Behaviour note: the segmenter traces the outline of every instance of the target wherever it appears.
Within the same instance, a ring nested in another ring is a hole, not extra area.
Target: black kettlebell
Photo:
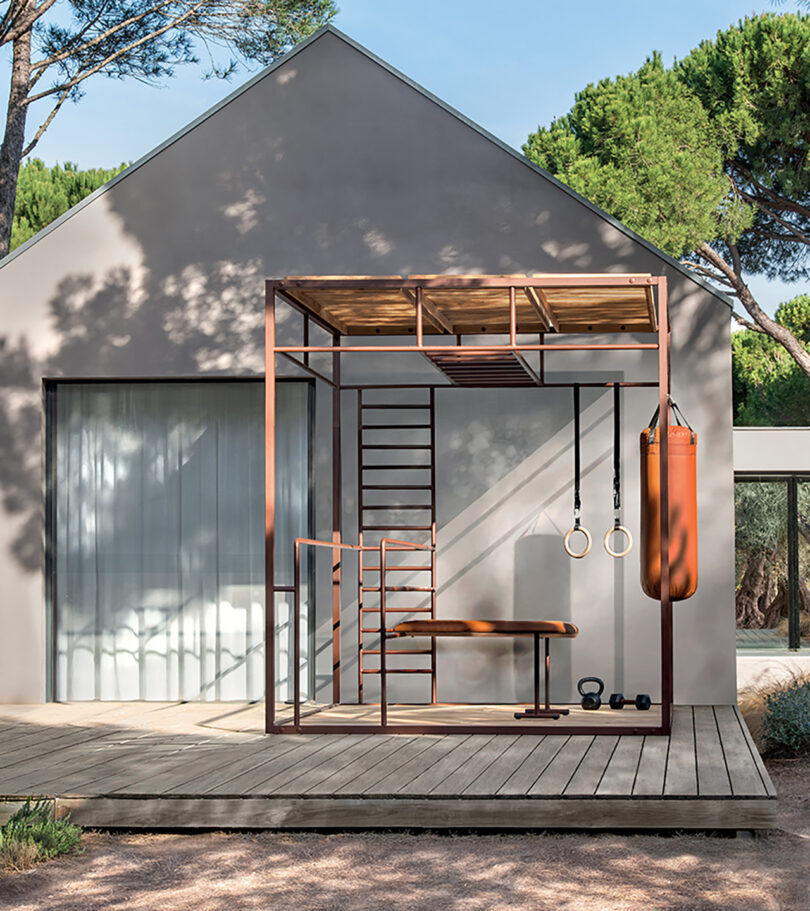
[[[577,686],[578,691],[582,698],[581,703],[582,708],[588,710],[598,710],[601,705],[601,695],[604,690],[604,683],[599,677],[584,677],[579,680]],[[598,689],[591,691],[585,692],[583,688],[583,684],[592,683],[597,685]]]

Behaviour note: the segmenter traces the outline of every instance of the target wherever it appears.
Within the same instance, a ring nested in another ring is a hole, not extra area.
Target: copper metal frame
[[[276,355],[283,355],[309,374],[328,383],[333,390],[333,530],[331,543],[300,538],[295,544],[295,570],[294,655],[299,654],[300,636],[299,583],[301,545],[332,548],[333,623],[332,704],[340,704],[340,579],[343,553],[354,551],[361,557],[366,550],[378,550],[384,568],[386,547],[414,544],[384,540],[377,546],[345,544],[342,539],[340,442],[341,438],[340,394],[342,389],[375,388],[414,388],[414,383],[340,386],[340,355],[346,353],[469,353],[512,352],[519,358],[523,352],[541,352],[541,369],[536,386],[567,387],[574,383],[545,383],[542,360],[544,351],[658,350],[658,382],[619,382],[624,387],[658,386],[661,430],[660,499],[661,583],[660,587],[661,725],[656,727],[633,726],[608,728],[613,735],[635,734],[666,735],[671,733],[673,697],[673,616],[670,596],[668,462],[671,333],[669,323],[667,283],[665,276],[644,277],[615,275],[549,276],[521,279],[519,287],[609,287],[645,283],[657,289],[658,305],[657,342],[651,343],[601,344],[546,344],[543,339],[537,344],[518,343],[512,277],[489,276],[455,279],[451,276],[420,279],[321,278],[266,281],[265,310],[265,729],[267,733],[427,733],[598,734],[608,729],[602,725],[558,726],[543,723],[498,725],[464,724],[387,724],[385,634],[381,635],[381,716],[379,724],[301,725],[301,711],[299,674],[294,674],[293,722],[275,718],[275,592],[281,589],[274,584],[275,484],[275,415]],[[416,345],[341,346],[341,331],[285,294],[287,288],[412,289],[416,315]],[[422,330],[423,305],[422,288],[510,288],[509,344],[463,345],[459,336],[453,346],[425,345]],[[304,344],[299,346],[276,346],[275,311],[277,295],[304,314]],[[310,353],[332,353],[332,379],[309,367]],[[332,335],[332,346],[314,346],[309,343],[309,320]],[[583,386],[606,387],[617,385],[611,381],[579,383]],[[415,384],[430,387],[452,388],[444,384]],[[385,628],[384,612],[380,627]]]

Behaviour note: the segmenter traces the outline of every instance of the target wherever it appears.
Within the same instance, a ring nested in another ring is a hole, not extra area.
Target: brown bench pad
[[[529,636],[538,635],[545,638],[572,638],[578,636],[578,626],[564,621],[549,620],[464,620],[429,619],[400,622],[393,627],[394,636]]]

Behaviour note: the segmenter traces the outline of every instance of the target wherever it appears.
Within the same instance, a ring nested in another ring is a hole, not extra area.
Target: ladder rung
[[[360,525],[360,531],[430,531],[433,525]]]
[[[386,572],[399,571],[429,572],[433,571],[431,566],[424,567],[412,565],[394,565],[390,566],[386,566]],[[363,565],[363,571],[380,572],[380,566],[371,566]]]
[[[430,490],[432,489],[431,485],[361,485],[362,490]]]
[[[432,425],[430,424],[361,424],[361,430],[397,430],[404,429],[430,429]]]
[[[418,608],[414,607],[390,607],[386,606],[386,613],[392,613],[396,612],[401,613],[408,613],[431,612],[433,608],[427,607]],[[380,607],[365,607],[365,606],[360,609],[362,613],[380,613]]]
[[[374,464],[370,465],[366,464],[361,464],[360,469],[363,470],[432,470],[434,465],[428,464]]]
[[[430,410],[431,407],[429,403],[401,404],[379,404],[363,403],[361,407],[365,410],[372,410],[376,409],[387,410],[417,409],[424,410]]]
[[[386,668],[386,674],[400,673],[403,674],[430,674],[434,672],[429,668],[421,669]],[[367,674],[379,674],[381,673],[379,669],[363,669],[360,673]],[[387,652],[387,655],[391,656],[392,652]]]
[[[431,504],[418,505],[386,504],[364,504],[361,508],[365,510],[431,510]]]
[[[386,586],[385,588],[386,592],[432,592],[434,589],[430,587],[400,586]],[[380,592],[380,586],[373,586],[369,587],[364,587],[360,590],[364,592]]]
[[[432,649],[386,649],[386,656],[407,654],[412,655],[432,655]],[[380,649],[363,649],[363,654],[371,654],[373,655],[382,653]]]
[[[367,450],[428,450],[431,448],[430,444],[372,444],[362,443],[362,449]]]

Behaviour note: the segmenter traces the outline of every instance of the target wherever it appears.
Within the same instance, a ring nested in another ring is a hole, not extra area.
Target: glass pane
[[[799,555],[799,622],[800,642],[802,648],[810,648],[810,482],[801,480],[798,484],[798,533]]]
[[[223,382],[64,384],[57,386],[54,444],[55,584],[57,699],[254,700],[264,696],[264,384],[254,383]],[[279,384],[280,525],[292,536],[307,533],[309,475],[307,394],[308,384]]]
[[[782,480],[761,482],[738,480],[735,484],[735,543],[737,648],[788,648],[787,555],[787,482]]]

